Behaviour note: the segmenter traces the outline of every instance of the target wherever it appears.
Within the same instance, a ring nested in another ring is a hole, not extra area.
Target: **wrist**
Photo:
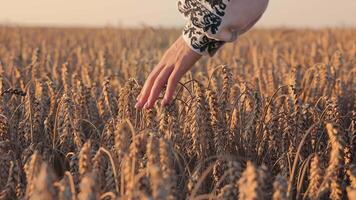
[[[202,31],[198,29],[191,24],[187,24],[183,31],[182,37],[185,42],[191,50],[192,50],[196,53],[202,55],[207,55],[211,57],[212,57],[225,42],[208,37],[205,32]]]

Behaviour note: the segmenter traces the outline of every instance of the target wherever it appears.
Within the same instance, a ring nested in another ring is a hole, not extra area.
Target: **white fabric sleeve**
[[[202,55],[206,55],[213,56],[216,52],[225,42],[221,40],[213,39],[212,37],[208,37],[208,35],[213,35],[217,33],[223,17],[225,14],[225,10],[229,4],[230,0],[178,0],[178,7],[179,11],[186,18],[188,22],[183,31],[183,37],[187,44],[196,52]]]

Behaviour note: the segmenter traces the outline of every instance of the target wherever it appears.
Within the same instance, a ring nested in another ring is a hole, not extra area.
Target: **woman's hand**
[[[149,75],[137,99],[135,107],[139,109],[143,108],[148,109],[152,108],[158,98],[161,91],[167,83],[167,88],[163,99],[162,104],[165,105],[171,101],[176,87],[179,81],[182,77],[201,57],[201,55],[191,50],[184,40],[181,35],[174,43],[165,53],[158,65],[155,67]]]

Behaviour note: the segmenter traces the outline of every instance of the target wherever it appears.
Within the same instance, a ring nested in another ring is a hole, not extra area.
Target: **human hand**
[[[186,72],[191,69],[194,64],[201,58],[201,55],[192,50],[185,42],[181,35],[174,43],[165,53],[159,63],[152,71],[149,75],[137,99],[136,108],[139,109],[143,108],[148,109],[152,108],[158,98],[161,91],[167,82],[166,92],[163,99],[162,104],[165,105],[171,101],[176,87],[179,81]]]

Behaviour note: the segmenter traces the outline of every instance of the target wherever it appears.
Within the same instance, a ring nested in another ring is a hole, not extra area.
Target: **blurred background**
[[[178,0],[152,0],[148,1],[140,0],[0,0],[0,24],[36,26],[88,26],[92,27],[103,26],[140,26],[144,25],[153,26],[176,27],[183,26],[184,21],[178,12],[176,6]],[[356,0],[270,0],[268,9],[264,16],[258,23],[258,27],[278,27],[282,26],[295,27],[310,27],[312,28],[342,26],[356,26]]]

